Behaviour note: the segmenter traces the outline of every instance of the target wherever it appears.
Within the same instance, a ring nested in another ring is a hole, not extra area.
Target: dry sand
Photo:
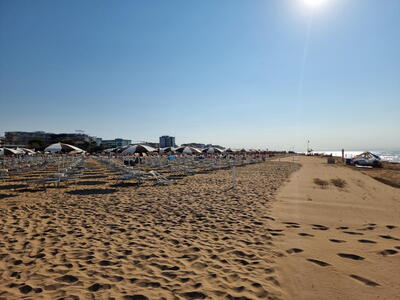
[[[237,300],[256,299],[398,299],[400,294],[400,195],[399,190],[383,184],[360,172],[341,166],[327,165],[323,159],[302,157],[297,159],[287,158],[287,162],[269,162],[238,168],[238,187],[227,190],[231,182],[231,171],[222,171],[186,177],[169,186],[155,186],[152,181],[136,187],[134,183],[116,187],[112,178],[116,176],[97,162],[88,161],[88,169],[80,182],[69,187],[49,189],[45,192],[26,189],[17,180],[0,184],[0,299],[233,299]],[[347,182],[343,189],[330,184],[324,188],[313,182],[315,178],[328,181],[339,178]]]
[[[270,214],[276,218],[275,228],[280,235],[273,238],[275,246],[286,253],[277,260],[279,280],[282,284],[283,298],[291,299],[400,299],[400,190],[381,183],[360,172],[347,167],[326,164],[326,159],[301,157],[295,160],[302,164],[302,168],[290,177],[290,182],[280,189]],[[314,183],[315,178],[327,181],[339,178],[345,180],[347,184],[343,189],[330,184],[324,188]]]
[[[279,255],[271,241],[273,235],[268,226],[271,219],[268,209],[277,189],[297,167],[291,163],[270,162],[238,168],[238,186],[226,192],[231,182],[231,171],[223,171],[186,177],[169,186],[154,186],[152,182],[139,186],[114,186],[111,180],[113,174],[94,161],[88,163],[89,170],[78,184],[70,187],[37,192],[29,190],[12,190],[20,182],[7,182],[0,185],[0,299],[206,299],[279,299],[283,296],[275,270],[275,260]]]

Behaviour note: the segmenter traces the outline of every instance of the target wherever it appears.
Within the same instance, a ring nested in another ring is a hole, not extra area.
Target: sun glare
[[[303,1],[305,5],[312,7],[315,7],[320,6],[327,2],[327,0],[301,0]]]

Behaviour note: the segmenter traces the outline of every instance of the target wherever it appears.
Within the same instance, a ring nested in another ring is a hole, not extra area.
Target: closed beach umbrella
[[[73,154],[80,154],[85,152],[85,151],[75,146],[63,143],[55,143],[45,148],[45,152],[58,153],[69,153],[73,151]]]
[[[192,154],[197,154],[201,153],[201,150],[198,149],[193,147],[185,146],[187,147],[180,147],[175,150],[177,153]]]
[[[123,155],[127,155],[137,153],[142,153],[157,152],[157,149],[154,148],[146,145],[132,145],[134,146],[130,146],[124,150],[122,152]]]

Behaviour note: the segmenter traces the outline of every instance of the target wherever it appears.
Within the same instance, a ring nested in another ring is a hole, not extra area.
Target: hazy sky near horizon
[[[73,132],[79,128],[92,135],[108,138],[120,137],[135,140],[157,141],[159,136],[166,134],[176,136],[177,143],[192,142],[214,143],[234,147],[305,150],[309,138],[314,149],[400,149],[400,0],[327,0],[325,5],[312,10],[300,0],[201,0],[103,1],[59,0],[38,1],[0,0],[0,132],[15,130],[28,131]]]

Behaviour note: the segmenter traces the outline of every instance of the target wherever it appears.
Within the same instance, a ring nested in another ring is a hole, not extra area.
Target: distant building
[[[169,136],[161,136],[159,139],[159,146],[160,148],[171,147],[175,147],[175,137]]]
[[[104,148],[113,148],[126,146],[130,144],[131,144],[131,140],[124,139],[118,138],[111,140],[102,140],[101,142],[101,146]]]
[[[1,148],[4,144],[5,138],[4,137],[0,137],[0,146]]]
[[[49,133],[42,131],[29,132],[15,131],[5,132],[5,139],[4,143],[7,145],[12,145],[30,147],[44,147],[49,145],[53,143],[63,142],[79,146],[95,142],[94,138],[82,133],[61,133],[59,134]]]

